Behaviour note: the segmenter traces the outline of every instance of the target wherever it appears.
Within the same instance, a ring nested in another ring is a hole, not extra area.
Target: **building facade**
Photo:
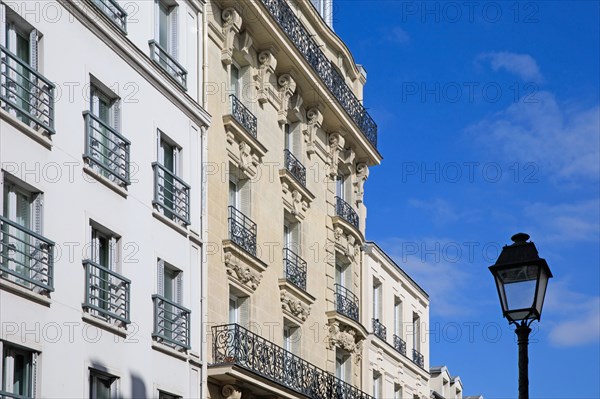
[[[363,69],[355,63],[350,52],[309,0],[212,1],[208,2],[208,108],[213,116],[208,147],[208,208],[208,322],[209,365],[207,375],[210,399],[250,397],[370,398],[370,385],[366,386],[362,362],[367,331],[362,306],[362,250],[365,228],[364,184],[370,167],[379,164],[376,126],[362,105],[362,90],[367,78]]]
[[[201,329],[205,303],[205,268],[203,264],[206,216],[202,166],[206,151],[206,130],[211,120],[202,102],[205,77],[205,12],[203,3],[195,0],[166,0],[127,2],[110,0],[76,1],[0,1],[0,282],[0,398],[159,398],[202,397],[206,350]]]
[[[414,398],[427,399],[430,393],[429,382],[429,339],[426,333],[429,329],[429,298],[426,292],[414,281],[375,243],[369,242],[365,244],[364,259],[364,266],[362,270],[363,313],[370,322],[367,326],[369,334],[365,342],[366,355],[363,364],[365,384],[371,383],[373,396],[377,398]]]
[[[452,376],[446,366],[438,366],[430,368],[431,379],[430,386],[432,399],[463,399],[463,387],[462,382],[459,376]]]

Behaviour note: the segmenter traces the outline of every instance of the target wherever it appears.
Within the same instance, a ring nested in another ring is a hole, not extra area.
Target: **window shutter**
[[[291,247],[292,251],[296,253],[299,256],[301,256],[301,227],[300,223],[294,223],[291,230]]]
[[[292,343],[292,352],[297,355],[300,355],[301,343],[301,330],[298,326],[292,330],[293,332],[291,337]]]
[[[161,134],[160,130],[157,129],[156,135],[157,151],[157,160],[161,165],[164,164],[164,155],[162,149],[162,145]]]
[[[113,102],[113,103],[111,107],[111,119],[110,124],[112,128],[118,132],[122,131],[121,130],[121,101],[122,100],[118,99]]]
[[[248,327],[249,323],[249,297],[243,297],[245,298],[240,298],[238,299],[239,317],[238,323],[244,327]]]
[[[239,199],[240,203],[240,210],[246,217],[251,217],[251,182],[247,179],[241,184],[240,191]]]
[[[38,358],[38,354],[34,352],[34,353],[31,354],[32,358],[32,367],[31,374],[32,372],[31,381],[31,396],[32,398],[36,398],[38,397],[37,392],[37,387],[38,383],[37,380]]]
[[[170,47],[171,45],[170,51],[170,55],[176,60],[178,60],[178,7],[174,6],[171,11],[169,15],[170,21]]]
[[[38,69],[38,45],[39,35],[37,30],[33,29],[30,33],[29,41],[30,51],[30,65],[33,69],[37,71]]]
[[[182,177],[181,158],[181,150],[175,146],[173,148],[173,172],[176,176],[181,177]]]
[[[6,13],[6,8],[5,4],[0,3],[0,45],[6,47],[6,28],[7,24]]]
[[[159,259],[157,265],[158,265],[157,270],[157,276],[158,280],[157,285],[158,291],[158,295],[163,296],[164,296],[164,261],[161,259]]]
[[[154,38],[156,42],[159,42],[160,30],[160,0],[154,0],[155,5],[154,8],[154,23],[155,27],[154,32]]]
[[[109,259],[108,266],[111,271],[118,271],[117,267],[118,265],[118,256],[117,239],[114,237],[110,237],[109,242]]]
[[[298,128],[293,128],[291,134],[291,150],[295,157],[302,163],[302,158],[301,154],[303,154],[302,147],[302,135]]]
[[[177,275],[176,280],[176,290],[175,297],[177,304],[182,305],[183,305],[183,272],[180,271]]]

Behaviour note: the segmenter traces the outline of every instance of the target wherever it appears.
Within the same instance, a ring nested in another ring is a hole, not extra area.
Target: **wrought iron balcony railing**
[[[229,214],[228,218],[229,226],[229,236],[232,241],[254,256],[256,256],[257,232],[257,225],[249,218],[233,206],[228,207]]]
[[[341,198],[336,196],[335,198],[336,202],[336,214],[357,228],[359,228],[359,218],[356,212],[352,207],[352,206],[345,201]]]
[[[187,90],[187,72],[183,66],[177,62],[169,52],[159,45],[159,43],[154,40],[149,41],[151,59],[154,61],[185,90]]]
[[[167,217],[181,224],[190,225],[190,186],[181,179],[158,162],[154,162],[152,165],[154,172],[154,197],[153,204],[157,205]]]
[[[387,329],[377,318],[373,318],[375,319],[372,319],[373,325],[373,332],[376,336],[385,341],[386,341],[387,333]]]
[[[233,94],[230,95],[231,107],[231,114],[236,121],[242,125],[247,132],[256,138],[257,136],[257,119],[255,115]]]
[[[126,186],[130,184],[130,142],[115,130],[90,112],[86,110],[83,114],[85,119],[85,150],[84,157],[88,163],[97,168],[100,174],[112,181],[116,182],[122,186]]]
[[[236,365],[311,399],[374,399],[373,397],[334,376],[275,344],[237,324],[224,325],[212,327],[213,343],[213,365]]]
[[[110,19],[112,23],[124,33],[127,34],[126,24],[127,16],[127,12],[122,8],[119,5],[116,0],[93,0],[94,5],[104,14]]]
[[[393,345],[397,352],[401,353],[401,354],[406,356],[406,342],[401,338],[398,335],[394,334],[393,339]]]
[[[335,286],[335,304],[337,312],[346,316],[358,322],[359,320],[359,301],[357,296],[345,287],[341,285],[336,283]]]
[[[422,368],[424,368],[424,356],[418,351],[414,349],[413,348],[412,355],[412,359],[415,364]]]
[[[112,322],[119,321],[126,324],[130,323],[130,291],[131,281],[117,273],[97,263],[90,260],[84,260],[83,263],[85,267],[85,301],[82,307],[96,317],[112,323]]]
[[[306,282],[307,262],[300,257],[295,253],[288,248],[284,248],[283,252],[284,256],[284,271],[286,280],[290,282],[302,290],[306,291]]]
[[[183,350],[190,349],[190,321],[191,311],[180,305],[170,300],[159,295],[153,295],[152,298],[154,305],[154,322],[153,337],[158,341],[179,350]]]
[[[301,22],[285,0],[260,0],[276,22],[320,78],[328,89],[373,146],[377,148],[377,125],[364,107],[354,94],[352,90],[346,83],[344,78],[332,64],[313,37]]]
[[[302,164],[292,153],[292,152],[285,148],[284,153],[285,167],[294,177],[299,182],[304,186],[306,186],[306,168]]]
[[[0,107],[13,114],[24,123],[35,129],[45,130],[49,134],[54,134],[54,103],[55,97],[54,92],[55,86],[51,82],[25,62],[21,60],[6,48],[0,45]]]
[[[0,215],[0,277],[28,289],[53,292],[54,246],[54,242]]]

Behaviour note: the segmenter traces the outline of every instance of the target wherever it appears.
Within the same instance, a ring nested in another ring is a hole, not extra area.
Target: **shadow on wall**
[[[147,393],[145,384],[142,378],[135,374],[131,374],[131,393],[130,397],[133,399],[147,399],[151,396]]]

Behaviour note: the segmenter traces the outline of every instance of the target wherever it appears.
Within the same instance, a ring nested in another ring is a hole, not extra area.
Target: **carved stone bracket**
[[[316,148],[317,136],[318,130],[322,128],[323,119],[323,115],[319,107],[313,107],[309,108],[306,114],[306,127],[303,132],[306,145],[307,152],[310,156],[316,152]]]
[[[242,23],[242,18],[235,8],[230,7],[223,10],[221,14],[222,22],[222,31],[224,38],[224,45],[221,54],[221,60],[223,64],[228,65],[232,63],[233,53],[236,35],[239,34]]]
[[[223,399],[241,399],[242,395],[242,391],[236,386],[228,384],[223,386],[221,390],[221,394]]]
[[[274,75],[277,64],[277,61],[272,50],[264,50],[258,54],[258,71],[257,75],[258,97],[258,103],[263,104],[276,96],[272,88],[276,87],[277,83]]]
[[[356,330],[350,326],[340,325],[340,323],[336,321],[329,322],[328,334],[325,339],[325,342],[329,350],[331,350],[337,347],[351,353],[354,357],[356,364],[359,364],[362,358],[362,340]]]
[[[280,99],[278,114],[278,122],[282,124],[286,123],[288,119],[288,112],[290,105],[290,100],[296,92],[296,82],[290,74],[283,74],[278,77],[279,91],[279,101]]]
[[[237,286],[245,291],[249,294],[253,293],[257,288],[261,281],[263,276],[263,272],[267,269],[267,265],[259,259],[249,254],[230,240],[223,240],[223,259],[225,266],[226,273],[229,279],[236,283]]]
[[[285,169],[281,169],[279,173],[282,185],[282,196],[284,205],[287,211],[299,221],[303,220],[311,202],[316,198],[307,188],[302,185]]]
[[[259,285],[262,278],[262,275],[252,270],[250,267],[240,264],[239,260],[230,252],[226,252],[224,256],[225,256],[225,263],[227,274],[238,280],[242,284],[249,288],[254,292]]]
[[[267,150],[258,140],[248,133],[232,115],[227,114],[223,116],[223,120],[226,133],[227,150],[231,160],[247,178],[254,178],[258,171],[258,166],[261,162],[267,151]]]
[[[311,311],[311,306],[314,302],[315,298],[306,292],[300,289],[285,279],[280,279],[279,282],[281,306],[284,314],[301,324],[307,319]]]
[[[335,132],[329,134],[329,152],[328,156],[329,160],[330,174],[333,177],[337,176],[338,172],[338,168],[340,160],[340,153],[344,151],[345,140],[342,132]]]
[[[364,198],[364,185],[369,176],[369,169],[366,163],[357,163],[356,168],[356,173],[354,185],[355,189],[356,201],[358,203],[362,203]]]

